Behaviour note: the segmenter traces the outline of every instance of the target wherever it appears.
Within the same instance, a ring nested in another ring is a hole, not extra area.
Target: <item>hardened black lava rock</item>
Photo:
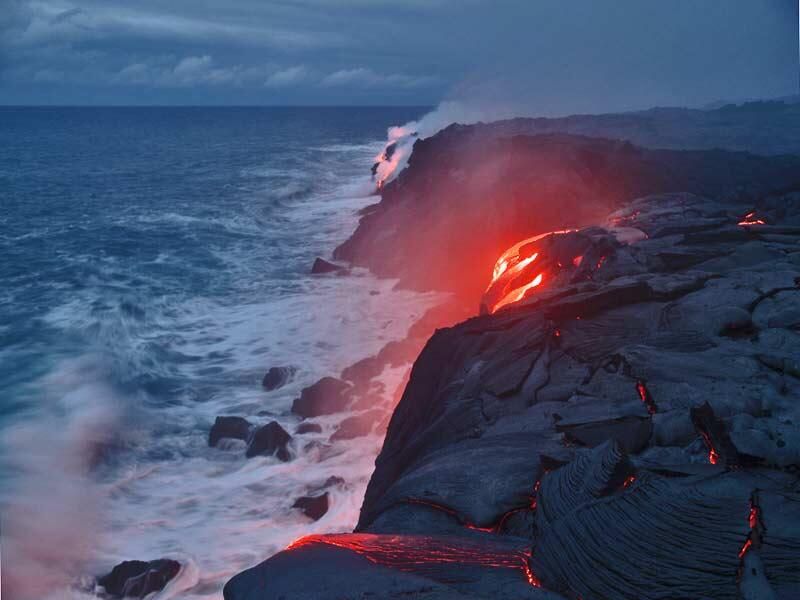
[[[246,452],[246,457],[249,458],[260,455],[265,455],[269,456],[274,455],[280,460],[286,462],[292,458],[287,446],[291,440],[291,436],[277,422],[273,421],[256,429],[249,440]]]
[[[290,382],[296,372],[296,367],[271,367],[265,375],[262,381],[262,386],[265,390],[270,391],[278,389]]]
[[[252,428],[252,424],[244,418],[236,416],[217,416],[211,428],[209,434],[209,446],[215,447],[221,439],[227,438],[247,441]]]
[[[172,579],[177,575],[181,567],[179,562],[169,559],[159,559],[147,562],[136,560],[122,562],[114,567],[111,572],[98,579],[98,584],[104,588],[106,594],[116,598],[143,598],[149,594],[162,590],[167,584]]]
[[[547,270],[544,282],[497,311],[437,331],[421,351],[391,421],[353,533],[310,536],[232,579],[225,588],[225,599],[406,597],[439,598],[745,598],[795,598],[800,587],[800,476],[800,370],[800,189],[793,192],[712,199],[681,193],[643,197],[611,215],[602,225],[545,238],[536,247]],[[583,260],[560,260],[579,247]]]

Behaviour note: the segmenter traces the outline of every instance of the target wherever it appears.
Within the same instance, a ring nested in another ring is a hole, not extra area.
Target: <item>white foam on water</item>
[[[86,598],[91,593],[74,584],[80,575],[104,573],[121,560],[174,557],[184,565],[179,576],[154,598],[221,598],[222,585],[236,573],[263,560],[303,535],[352,530],[382,441],[382,433],[331,443],[327,440],[346,413],[316,419],[324,432],[293,437],[293,460],[284,463],[273,457],[245,458],[243,443],[226,443],[220,448],[207,447],[208,431],[216,415],[241,415],[260,425],[275,419],[292,434],[300,420],[289,411],[301,388],[375,353],[388,341],[402,338],[413,321],[440,299],[438,295],[393,290],[394,281],[379,280],[359,269],[348,275],[300,276],[289,281],[265,275],[259,267],[269,261],[298,261],[312,248],[327,253],[354,230],[358,209],[376,201],[369,177],[358,176],[304,200],[276,208],[275,222],[293,232],[299,242],[275,248],[259,245],[250,215],[224,216],[219,226],[244,232],[242,246],[211,250],[231,277],[235,293],[224,296],[195,296],[177,303],[167,298],[148,298],[141,314],[122,311],[113,303],[98,312],[96,298],[75,296],[45,316],[48,324],[66,331],[92,331],[96,342],[83,357],[60,360],[33,390],[49,403],[10,428],[5,444],[19,458],[14,497],[6,498],[4,560],[12,554],[25,577],[42,584],[24,591],[20,598]],[[122,372],[144,373],[182,383],[166,403],[148,402],[139,390],[107,384]],[[335,475],[346,482],[329,488],[331,509],[315,523],[291,506],[298,496],[321,493],[323,483]],[[297,377],[285,387],[270,393],[260,388],[261,377],[270,366],[297,366]],[[189,227],[199,223],[174,211],[134,217],[144,227],[163,220]],[[335,150],[367,167],[377,144]],[[383,373],[386,404],[403,381],[405,367]],[[95,472],[88,469],[94,451],[114,444],[111,463]],[[156,350],[176,359],[159,362]],[[158,254],[159,264],[175,258]],[[28,507],[33,497],[43,504]],[[104,268],[118,268],[111,260]]]

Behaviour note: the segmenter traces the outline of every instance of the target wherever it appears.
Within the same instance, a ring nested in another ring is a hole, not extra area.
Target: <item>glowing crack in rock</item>
[[[738,559],[742,559],[752,546],[752,539],[748,538],[740,550],[738,554]]]
[[[406,572],[424,574],[441,565],[452,565],[474,568],[505,569],[518,571],[530,585],[537,587],[541,585],[529,565],[530,554],[526,551],[504,544],[491,545],[464,538],[440,536],[412,535],[387,535],[360,533],[344,534],[310,535],[299,539],[288,546],[285,550],[293,550],[313,544],[334,546],[359,554],[373,563]]]
[[[644,404],[649,414],[652,415],[657,412],[657,408],[655,403],[650,393],[645,384],[643,380],[638,380],[636,384],[637,391],[643,404]]]
[[[762,219],[756,217],[756,211],[749,211],[738,223],[739,227],[740,226],[763,225],[767,223]]]

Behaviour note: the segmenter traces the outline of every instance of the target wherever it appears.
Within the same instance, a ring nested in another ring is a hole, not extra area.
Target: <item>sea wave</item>
[[[17,576],[5,582],[23,598],[67,593],[81,599],[92,593],[77,575],[101,574],[121,560],[180,557],[182,572],[157,598],[220,598],[223,583],[235,573],[262,560],[302,535],[352,529],[382,438],[379,433],[344,442],[328,441],[344,413],[318,419],[322,433],[295,436],[290,448],[294,458],[286,464],[272,457],[244,458],[241,443],[210,449],[206,438],[216,415],[243,415],[256,424],[276,420],[291,433],[300,422],[289,410],[301,388],[377,351],[390,340],[402,338],[410,324],[439,299],[436,295],[394,290],[394,283],[357,270],[346,276],[311,277],[307,272],[314,253],[335,247],[354,227],[358,209],[374,201],[370,179],[360,174],[271,207],[270,218],[260,215],[258,193],[233,216],[171,210],[118,214],[111,223],[132,240],[174,235],[175,228],[198,243],[189,257],[186,242],[140,254],[99,255],[77,251],[61,258],[60,269],[70,269],[82,281],[79,289],[51,307],[36,321],[64,343],[42,374],[24,386],[32,401],[5,426],[2,456],[15,458],[5,471],[14,474],[0,500],[4,508],[4,557]],[[315,523],[291,507],[295,498],[316,491],[334,475],[344,481],[329,488],[331,509]],[[299,375],[283,389],[266,393],[259,382],[267,368],[281,365],[297,366]],[[383,373],[387,403],[404,380],[404,367]],[[339,158],[354,172],[368,160],[372,144]],[[186,273],[199,283],[187,290]]]

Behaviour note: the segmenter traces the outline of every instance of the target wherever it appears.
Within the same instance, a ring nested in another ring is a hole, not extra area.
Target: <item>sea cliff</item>
[[[225,588],[225,599],[410,597],[429,598],[790,598],[800,587],[796,561],[800,553],[799,434],[800,400],[800,159],[792,155],[766,156],[720,150],[651,150],[623,141],[560,134],[504,136],[504,126],[453,127],[416,144],[408,169],[384,188],[381,202],[366,213],[354,235],[336,255],[417,288],[449,290],[461,301],[474,301],[474,317],[438,329],[425,343],[394,412],[354,532],[302,538],[277,555],[233,578]],[[536,255],[551,256],[545,281],[495,313],[478,316],[478,301],[491,276],[493,263],[508,245],[546,230],[560,230],[536,241]]]

